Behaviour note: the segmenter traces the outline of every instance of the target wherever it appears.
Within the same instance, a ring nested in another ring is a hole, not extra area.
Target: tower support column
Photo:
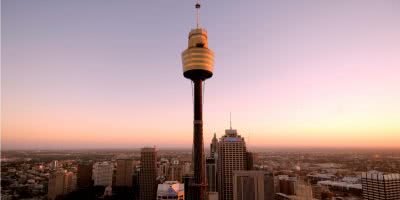
[[[203,135],[202,106],[203,90],[202,86],[203,82],[201,79],[193,79],[194,87],[194,121],[193,144],[193,154],[194,176],[194,183],[192,184],[193,190],[193,200],[205,200],[206,183],[205,178],[205,165],[204,154]]]

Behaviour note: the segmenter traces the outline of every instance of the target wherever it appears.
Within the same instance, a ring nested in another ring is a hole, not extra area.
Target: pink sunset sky
[[[201,25],[208,30],[209,46],[215,53],[215,70],[213,78],[205,81],[204,124],[205,148],[215,131],[219,138],[229,126],[229,113],[232,112],[233,127],[245,138],[250,147],[321,147],[400,148],[400,1],[350,0],[326,1],[302,0],[261,0],[257,1],[203,1],[201,13]],[[194,2],[178,0],[151,2],[147,1],[114,1],[98,0],[76,1],[28,1],[2,0],[1,5],[1,36],[2,42],[1,81],[2,97],[1,126],[1,149],[110,148],[136,148],[148,145],[162,147],[191,147],[192,139],[193,108],[190,81],[183,77],[180,54],[187,46],[188,31],[195,26]]]

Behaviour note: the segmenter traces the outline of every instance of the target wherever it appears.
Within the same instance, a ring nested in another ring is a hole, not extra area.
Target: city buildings
[[[273,200],[275,195],[274,186],[274,177],[272,173],[266,171],[245,170],[241,171],[233,171],[233,200]]]
[[[116,186],[121,186],[132,187],[133,179],[132,181],[134,167],[134,163],[133,159],[117,159],[116,164],[117,162],[116,171]]]
[[[92,174],[93,163],[89,162],[80,162],[77,167],[77,188],[80,189],[84,189],[89,187],[93,185]]]
[[[217,190],[217,165],[216,160],[214,157],[210,157],[206,159],[206,173],[208,188],[207,186],[207,191],[210,192],[216,192]]]
[[[174,180],[182,182],[183,170],[183,166],[177,162],[172,162],[168,169],[168,174],[167,179],[172,181]]]
[[[390,174],[386,174],[381,172],[375,171],[363,172],[361,180],[362,182],[363,196],[365,200],[396,200],[400,199],[400,174],[396,174],[394,173]]]
[[[246,155],[247,153],[244,138],[237,134],[237,130],[231,128],[225,131],[225,135],[221,137],[218,146],[218,157],[217,161],[218,175],[218,184],[219,200],[233,200],[233,182],[232,184],[233,176],[233,171],[238,171],[245,170],[247,165],[246,162]]]
[[[94,182],[95,187],[96,186],[112,186],[113,174],[114,167],[112,163],[108,162],[98,162],[93,165],[92,177]]]
[[[55,172],[54,172],[49,175],[48,192],[48,199],[53,200],[57,198],[57,196],[68,194],[76,189],[76,175],[72,172],[64,172],[63,170],[59,170]]]
[[[53,173],[49,175],[48,193],[48,199],[51,200],[55,200],[57,196],[62,195],[64,192],[64,172],[62,171],[58,171]]]
[[[140,200],[152,200],[156,199],[157,187],[156,179],[157,177],[157,152],[155,148],[147,147],[141,149],[141,155],[140,160],[141,165],[139,177]]]
[[[184,185],[180,183],[177,181],[167,181],[161,184],[158,184],[157,193],[157,200],[169,199],[174,200],[184,200]]]
[[[218,145],[218,140],[216,136],[216,133],[214,133],[214,135],[212,139],[212,141],[210,145],[210,157],[214,158],[217,157],[216,153],[217,155]]]
[[[64,189],[63,193],[66,194],[67,194],[75,190],[76,188],[77,182],[77,178],[76,174],[75,174],[72,172],[66,172],[64,175]]]

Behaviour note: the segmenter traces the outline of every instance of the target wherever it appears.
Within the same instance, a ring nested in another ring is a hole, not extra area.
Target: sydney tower
[[[190,196],[195,200],[204,200],[207,185],[205,177],[205,164],[203,140],[203,121],[202,114],[203,82],[207,79],[212,77],[213,73],[214,53],[208,48],[207,33],[205,29],[199,27],[199,13],[200,5],[198,2],[195,6],[197,10],[197,27],[190,31],[188,39],[188,48],[182,52],[183,76],[189,79],[193,82],[194,88],[193,92],[194,100],[193,143],[193,157],[192,162],[194,171],[194,175],[190,185],[189,186],[192,193]]]

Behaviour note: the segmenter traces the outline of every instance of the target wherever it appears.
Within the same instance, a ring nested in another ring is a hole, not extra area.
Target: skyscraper
[[[152,200],[156,199],[157,188],[157,184],[156,180],[157,176],[157,152],[155,148],[147,147],[141,149],[141,160],[140,164],[141,166],[139,176],[139,182],[140,200]]]
[[[77,179],[77,175],[72,172],[66,172],[64,175],[64,189],[63,193],[66,194],[67,194],[75,190],[76,189]]]
[[[72,172],[65,172],[61,170],[60,170],[50,174],[49,178],[48,189],[48,199],[53,200],[57,198],[57,196],[67,194],[75,190],[76,186],[76,175]]]
[[[213,158],[217,155],[214,155],[217,153],[218,145],[218,140],[216,136],[216,133],[214,133],[214,135],[212,139],[212,141],[210,145],[210,157],[214,157]]]
[[[363,196],[365,200],[396,200],[400,199],[400,174],[385,174],[381,172],[372,171],[362,173],[361,181],[362,181]]]
[[[207,188],[207,192],[216,192],[217,190],[217,165],[216,160],[214,157],[210,157],[206,159],[206,174],[208,186]]]
[[[233,171],[245,170],[247,165],[246,164],[246,147],[245,143],[244,138],[237,134],[237,130],[233,129],[231,125],[230,129],[225,130],[225,135],[221,137],[218,146],[218,157],[217,161],[218,175],[218,184],[219,200],[233,200],[233,182],[232,184],[233,176]]]
[[[77,175],[77,185],[78,189],[84,189],[89,187],[93,185],[92,176],[92,171],[93,163],[89,162],[82,162],[78,164]]]
[[[112,163],[106,162],[98,162],[94,164],[93,167],[92,175],[95,187],[96,186],[110,186],[112,185],[113,171],[114,167]]]
[[[64,172],[60,171],[58,171],[50,174],[49,178],[48,189],[48,199],[53,200],[55,200],[57,196],[62,195],[64,192]]]
[[[274,200],[275,191],[274,190],[274,178],[272,173],[264,171],[251,171],[233,171],[233,199],[236,200]]]
[[[117,159],[116,179],[116,186],[121,186],[132,187],[133,180],[132,182],[132,180],[134,167],[134,163],[132,159]]]

